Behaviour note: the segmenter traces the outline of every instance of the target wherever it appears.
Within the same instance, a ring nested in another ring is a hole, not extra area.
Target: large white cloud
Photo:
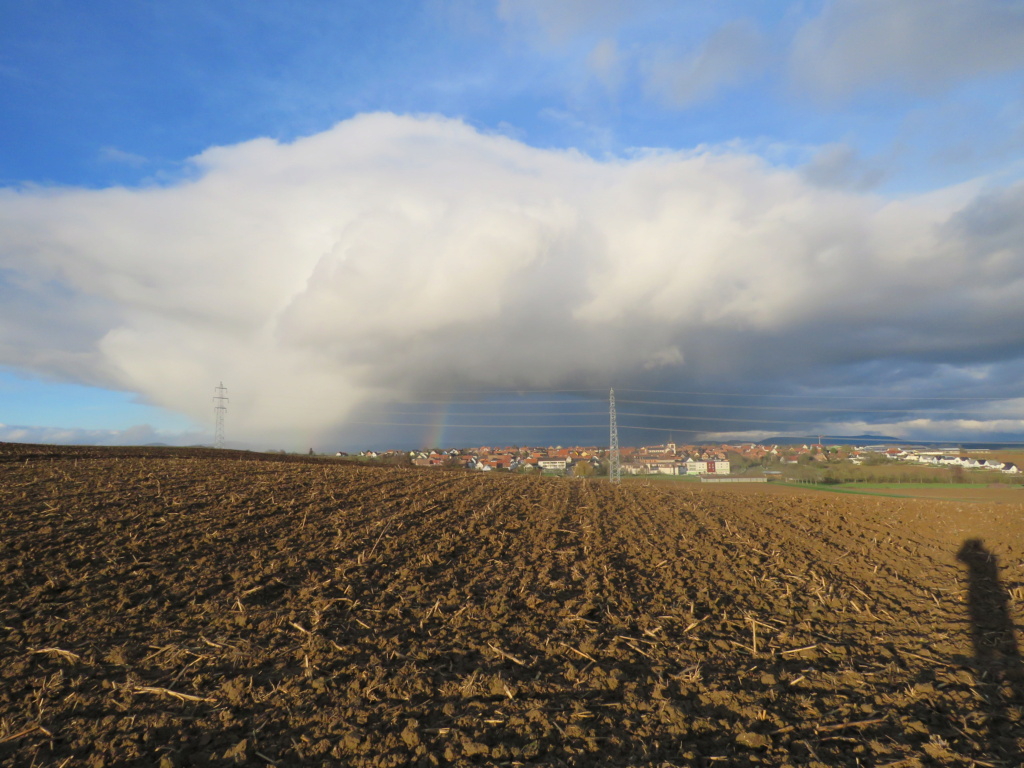
[[[210,150],[194,159],[191,176],[177,183],[136,189],[9,189],[0,194],[0,292],[13,300],[0,303],[0,364],[143,393],[152,402],[207,421],[212,386],[222,380],[230,387],[233,436],[255,438],[291,429],[311,433],[344,424],[362,403],[438,386],[533,387],[626,380],[638,372],[676,371],[690,379],[798,375],[809,368],[891,357],[939,360],[1016,358],[1024,354],[1024,239],[1020,235],[1023,189],[957,190],[903,201],[820,188],[794,170],[773,168],[757,157],[734,152],[649,153],[629,159],[598,161],[574,152],[535,149],[446,118],[364,115],[288,145],[265,139]]]

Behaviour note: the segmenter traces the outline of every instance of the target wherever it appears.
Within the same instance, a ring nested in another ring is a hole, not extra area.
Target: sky
[[[207,445],[213,438],[215,385],[228,387],[227,444],[287,450],[512,444],[608,444],[608,389],[615,387],[622,444],[763,438],[780,434],[887,435],[906,440],[1016,442],[1024,433],[1024,0],[431,0],[94,2],[0,0],[0,441]]]

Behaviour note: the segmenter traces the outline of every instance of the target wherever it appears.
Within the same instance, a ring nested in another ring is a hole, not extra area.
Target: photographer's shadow
[[[974,672],[979,690],[986,704],[990,748],[1009,765],[1024,765],[1024,756],[1018,746],[1018,737],[1023,735],[1021,717],[1024,706],[1024,666],[1021,661],[1010,604],[1010,596],[1000,581],[997,557],[985,548],[980,538],[965,541],[956,558],[968,567],[968,609],[974,653]]]

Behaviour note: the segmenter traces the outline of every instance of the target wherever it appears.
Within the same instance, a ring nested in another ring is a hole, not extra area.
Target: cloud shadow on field
[[[1024,666],[1021,661],[1010,604],[1010,595],[1000,580],[998,557],[986,548],[980,539],[965,540],[956,558],[966,565],[968,573],[968,610],[974,654],[974,670],[979,692],[985,703],[990,745],[994,757],[1006,760],[1006,765],[1024,765],[1024,755],[1019,748],[1016,735],[1020,720],[1012,715],[1014,710],[1024,707]]]

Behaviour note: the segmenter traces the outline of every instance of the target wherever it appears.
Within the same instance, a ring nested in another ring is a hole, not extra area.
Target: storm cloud
[[[213,384],[223,380],[231,388],[234,435],[253,439],[297,429],[312,434],[336,431],[369,404],[412,399],[428,389],[505,390],[617,384],[647,379],[713,382],[843,380],[840,373],[885,360],[912,361],[916,366],[987,366],[986,377],[1024,357],[1024,187],[971,184],[915,197],[894,198],[814,184],[801,169],[776,167],[755,155],[719,148],[596,159],[577,152],[536,149],[509,138],[482,133],[458,120],[379,113],[354,117],[327,131],[288,143],[265,139],[209,149],[191,160],[179,179],[135,188],[10,188],[0,193],[0,295],[18,299],[0,302],[0,363],[61,379],[138,392],[149,402],[207,421]],[[999,413],[1000,423],[1023,414]]]

